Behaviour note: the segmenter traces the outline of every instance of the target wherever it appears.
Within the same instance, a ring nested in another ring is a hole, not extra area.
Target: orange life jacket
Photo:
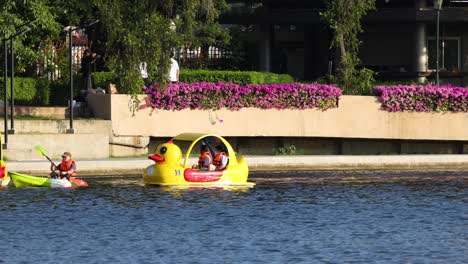
[[[207,156],[209,157],[211,162],[213,161],[213,159],[211,153],[208,151],[206,151],[202,153],[201,154],[199,158],[199,159],[198,163],[200,169],[201,168],[205,167],[204,162],[205,164],[205,160]]]
[[[213,164],[214,165],[217,167],[223,166],[222,165],[222,156],[226,156],[228,155],[224,152],[221,152],[217,153],[214,159]]]
[[[75,161],[70,159],[68,162],[66,162],[62,161],[58,167],[59,170],[62,171],[68,171],[72,168],[72,164],[74,164],[76,168],[76,166]],[[76,172],[74,171],[73,173],[69,174],[71,177],[75,177],[76,176]]]

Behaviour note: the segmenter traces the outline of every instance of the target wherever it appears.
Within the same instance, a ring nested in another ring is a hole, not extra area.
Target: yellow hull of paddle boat
[[[177,136],[165,143],[158,146],[154,154],[149,156],[149,158],[155,160],[155,164],[148,166],[143,173],[143,180],[144,184],[166,186],[184,186],[217,187],[235,186],[244,187],[253,187],[255,183],[247,181],[249,169],[245,160],[240,154],[236,153],[228,142],[223,138],[217,135],[211,134],[205,134],[185,133]],[[225,169],[221,171],[204,171],[196,169],[192,169],[190,164],[187,164],[192,150],[197,143],[205,142],[209,139],[224,144],[229,158],[229,162]],[[186,143],[190,143],[185,156],[185,161],[181,164],[182,152],[176,142]]]

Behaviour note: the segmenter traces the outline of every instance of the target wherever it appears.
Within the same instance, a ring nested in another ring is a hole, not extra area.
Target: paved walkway
[[[247,162],[251,171],[268,170],[289,170],[308,169],[312,170],[355,169],[363,170],[380,169],[466,169],[468,172],[468,154],[462,155],[389,155],[373,156],[355,155],[351,156],[341,155],[327,155],[321,156],[317,155],[303,156],[244,156]],[[124,174],[141,175],[144,168],[155,163],[147,158],[113,158],[111,159],[81,160],[77,160],[78,171],[82,175],[119,175]],[[6,161],[9,170],[22,173],[27,173],[35,175],[48,175],[50,164],[46,159],[34,161]],[[195,164],[197,159],[191,158],[188,163]]]

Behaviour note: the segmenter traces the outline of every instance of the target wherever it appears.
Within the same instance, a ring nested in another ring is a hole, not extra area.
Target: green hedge
[[[68,104],[69,94],[70,92],[68,83],[66,83],[62,81],[52,82],[50,90],[51,90],[50,105],[55,105],[64,106]],[[74,79],[74,94],[77,94],[79,91],[79,86],[79,82]]]
[[[15,104],[20,105],[48,105],[50,96],[50,82],[46,79],[42,78],[20,77],[15,77],[14,86],[14,94]],[[10,79],[7,79],[7,85],[8,99],[10,99]],[[4,88],[3,87],[3,79],[0,80],[0,87]],[[3,92],[1,92],[0,98],[3,100]]]
[[[69,85],[67,81],[57,81],[52,83],[48,80],[43,78],[19,77],[15,77],[15,104],[20,105],[36,105],[40,106],[51,105],[67,105],[69,94]],[[253,84],[269,84],[290,83],[294,82],[293,76],[285,74],[278,74],[265,72],[243,71],[226,71],[204,70],[196,70],[182,69],[180,75],[180,81],[185,83],[202,82],[232,82],[240,85]],[[111,72],[95,72],[93,75],[93,88],[101,87],[106,90],[109,84],[116,81],[116,75]],[[82,80],[81,75],[74,75],[74,97],[80,95],[80,91],[82,86]],[[8,89],[8,95],[10,92],[10,83],[9,79],[7,83]],[[3,87],[3,79],[0,79],[0,87]],[[0,91],[0,98],[3,99],[3,93]]]
[[[271,84],[290,83],[294,82],[294,78],[287,74],[279,74],[266,72],[244,71],[227,71],[205,70],[198,70],[182,69],[180,73],[180,81],[185,83],[202,82],[232,82],[240,85],[251,84]],[[111,72],[95,72],[93,75],[94,88],[101,87],[102,89],[106,89],[110,83],[116,83],[116,75]],[[59,87],[56,87],[53,92],[54,96],[53,102],[60,102],[61,98],[63,98],[63,94],[69,94],[61,91]],[[74,79],[75,95],[79,94],[80,87],[82,87],[81,82],[81,76],[76,76]],[[125,90],[119,89],[120,93]],[[66,105],[66,100],[62,100]]]
[[[240,85],[253,84],[268,84],[291,83],[295,81],[292,76],[285,74],[279,74],[266,72],[244,71],[224,71],[202,70],[191,70],[183,69],[180,73],[180,81],[185,83],[204,82],[232,82]]]
[[[94,88],[100,87],[101,88],[105,90],[106,90],[109,84],[111,83],[115,83],[116,81],[116,75],[112,72],[95,72],[92,74],[94,83]]]

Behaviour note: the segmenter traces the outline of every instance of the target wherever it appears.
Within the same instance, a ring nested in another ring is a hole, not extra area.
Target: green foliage
[[[365,68],[357,69],[349,67],[348,70],[344,70],[340,72],[337,76],[330,76],[330,82],[333,83],[339,84],[343,91],[346,91],[346,94],[361,95],[371,95],[375,80],[374,77],[374,73],[372,70]]]
[[[44,78],[37,78],[36,81],[36,105],[40,105],[42,106],[49,105],[50,101],[50,88],[51,84],[50,81]]]
[[[387,86],[404,85],[427,85],[428,83],[427,81],[423,83],[421,83],[415,80],[406,80],[402,81],[378,81],[374,82],[373,86]]]
[[[373,82],[373,72],[368,69],[357,69],[357,65],[361,62],[358,57],[358,53],[360,42],[357,36],[362,32],[361,19],[368,12],[375,9],[375,0],[329,0],[327,3],[327,11],[319,13],[334,33],[334,38],[332,46],[340,49],[340,59],[336,74],[331,78],[335,83],[342,88],[345,94],[352,94],[367,93],[369,89],[369,82]]]
[[[223,71],[201,70],[190,70],[182,69],[180,75],[180,81],[185,83],[202,82],[230,82],[235,83],[240,85],[253,84],[270,84],[287,83],[291,83],[295,81],[292,76],[285,74],[279,74],[263,72],[245,71]]]
[[[15,104],[20,105],[38,105],[43,106],[49,104],[49,91],[50,83],[47,79],[39,78],[40,79],[33,78],[15,77],[14,82],[14,94]],[[7,81],[7,91],[8,99],[10,99],[10,78]],[[0,79],[0,87],[3,87],[3,79]],[[0,97],[3,101],[3,92]]]
[[[106,35],[106,63],[109,69],[119,76],[118,80],[119,93],[140,93],[143,84],[139,69],[139,64],[146,61],[148,74],[154,82],[167,83],[166,75],[170,66],[170,56],[171,52],[182,46],[191,47],[202,47],[202,53],[207,50],[208,46],[227,41],[227,34],[216,21],[221,11],[227,7],[225,0],[160,1],[146,0],[140,0],[129,8],[129,1],[119,0],[93,0],[92,3],[101,19],[103,31]]]
[[[70,97],[70,90],[69,81],[67,80],[61,79],[59,80],[51,83],[50,88],[51,92],[50,99],[50,104],[52,105],[56,105],[63,106],[68,105],[68,101]],[[82,81],[82,79],[80,75],[74,75],[73,80],[73,97],[80,95],[80,91],[83,86]]]
[[[47,0],[30,0],[26,1],[12,0],[10,1],[1,1],[0,12],[0,35],[8,38],[11,36],[28,28],[31,30],[27,33],[16,36],[14,40],[15,54],[16,59],[15,66],[17,72],[24,72],[28,66],[34,65],[42,52],[37,48],[43,40],[57,37],[61,28],[59,23],[55,20],[55,16],[51,7],[51,1]],[[26,23],[36,21],[26,26],[24,26]]]
[[[0,11],[0,35],[8,37],[15,33],[15,29],[27,22],[37,19],[34,24],[30,25],[31,31],[26,35],[18,36],[15,40],[17,72],[26,71],[29,66],[31,75],[39,59],[46,61],[50,71],[60,70],[63,83],[68,82],[67,49],[65,45],[55,52],[58,56],[51,62],[51,45],[59,39],[63,40],[65,33],[63,29],[68,26],[76,26],[83,25],[95,19],[100,19],[100,23],[93,27],[100,36],[94,44],[93,50],[101,49],[102,60],[110,70],[118,76],[117,80],[120,92],[129,93],[140,93],[142,83],[138,65],[142,62],[146,62],[152,80],[161,83],[167,82],[166,75],[170,65],[170,53],[177,50],[181,47],[202,47],[202,53],[206,55],[209,46],[225,44],[229,38],[227,31],[222,28],[217,21],[219,14],[228,8],[225,0],[172,0],[164,1],[142,0],[130,2],[126,0],[92,0],[88,1],[74,0],[13,0],[1,2]],[[64,84],[58,83],[55,88]]]
[[[116,75],[112,72],[95,72],[91,74],[94,81],[94,87],[100,87],[105,90],[109,85],[111,83],[115,83],[116,79]]]
[[[66,83],[62,81],[56,81],[58,82],[53,82],[51,85],[51,93],[50,104],[53,105],[62,106],[67,105],[67,101],[69,100],[69,88],[68,83]]]
[[[269,72],[265,72],[264,75],[264,79],[265,79],[264,83],[267,84],[276,84],[291,83],[295,81],[293,77],[291,75],[287,74],[278,74]]]
[[[242,56],[233,56],[235,57],[210,59],[206,58],[190,58],[185,60],[181,66],[182,68],[187,69],[198,69],[221,70],[242,70],[247,68],[248,61]]]
[[[282,147],[274,148],[274,155],[295,155],[296,153],[296,149],[295,145],[290,145]]]

